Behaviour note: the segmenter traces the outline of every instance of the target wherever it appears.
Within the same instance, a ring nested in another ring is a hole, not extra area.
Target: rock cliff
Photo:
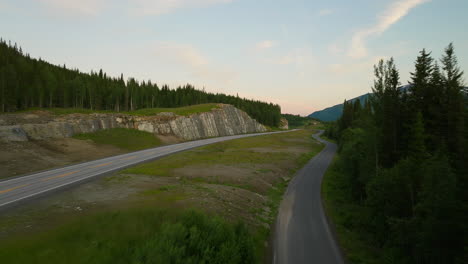
[[[189,116],[178,116],[173,113],[162,113],[152,116],[137,116],[122,114],[73,114],[61,116],[50,116],[52,115],[41,116],[37,114],[10,114],[0,115],[0,140],[7,141],[18,141],[39,140],[71,137],[76,134],[94,132],[98,130],[114,128],[131,128],[162,135],[173,135],[185,140],[192,140],[210,137],[224,136],[248,133],[265,132],[266,128],[244,112],[230,105],[220,104],[218,108],[213,109],[209,112],[202,113]]]
[[[287,119],[285,118],[281,118],[280,120],[280,124],[279,128],[281,129],[285,129],[285,130],[289,129],[289,123]]]

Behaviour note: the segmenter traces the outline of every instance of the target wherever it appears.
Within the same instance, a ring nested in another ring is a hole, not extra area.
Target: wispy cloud
[[[204,56],[192,46],[183,44],[164,43],[160,43],[155,45],[153,49],[153,53],[158,59],[163,60],[169,63],[188,66],[193,68],[197,68],[202,67],[208,65],[208,59]]]
[[[327,48],[329,53],[336,56],[337,55],[338,55],[344,52],[343,48],[337,44],[335,43],[330,44]]]
[[[276,45],[276,43],[274,41],[270,40],[265,40],[260,42],[255,45],[256,49],[261,50],[269,49]]]
[[[70,14],[75,15],[90,16],[97,15],[104,7],[107,1],[108,0],[78,0],[80,1],[74,0],[35,0],[40,2],[43,6],[55,13],[63,15],[68,15]]]
[[[333,10],[329,9],[323,9],[319,11],[318,15],[321,16],[325,16],[333,14]]]
[[[144,15],[157,15],[166,14],[171,12],[177,9],[187,8],[191,8],[204,7],[217,4],[223,4],[231,2],[235,0],[127,0],[136,3],[134,10],[137,14]]]
[[[348,55],[353,58],[361,58],[367,56],[368,52],[366,46],[366,41],[370,36],[382,34],[394,24],[398,22],[402,18],[408,14],[410,10],[420,5],[430,1],[431,0],[401,0],[391,4],[388,8],[377,17],[377,23],[372,26],[358,31],[353,35],[351,43],[351,47],[349,51],[348,50]]]
[[[170,67],[172,66],[181,71],[189,73],[195,80],[200,80],[205,83],[227,84],[237,77],[237,73],[220,65],[214,65],[207,57],[194,47],[188,44],[166,43],[157,43],[151,47],[151,54],[159,63]]]
[[[126,4],[128,8],[128,12],[139,15],[158,15],[170,13],[177,9],[190,8],[198,8],[205,7],[217,4],[223,4],[231,2],[235,0],[122,0],[122,3]],[[58,14],[65,15],[73,14],[71,15],[90,16],[97,15],[114,4],[112,0],[33,0],[40,3],[50,11]]]
[[[303,49],[297,48],[299,49],[295,49],[290,52],[285,54],[286,55],[282,55],[264,60],[265,63],[276,65],[294,65],[300,67],[304,66],[306,67],[310,67],[310,66],[315,64],[316,60],[312,53],[309,49]]]
[[[353,61],[348,61],[348,62],[332,64],[327,67],[327,70],[332,73],[337,74],[345,74],[357,72],[372,71],[372,66],[376,64],[380,59],[388,59],[388,57],[384,56],[374,56],[359,62]]]

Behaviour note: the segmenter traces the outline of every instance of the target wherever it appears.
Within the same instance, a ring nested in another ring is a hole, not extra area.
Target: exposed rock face
[[[76,134],[94,132],[98,130],[114,128],[131,128],[163,135],[174,135],[185,140],[191,140],[210,137],[224,136],[248,133],[265,132],[266,128],[244,112],[230,105],[220,105],[220,107],[209,112],[191,115],[187,117],[183,116],[177,116],[172,113],[163,113],[153,116],[136,116],[120,114],[74,114],[56,117],[39,118],[30,114],[20,114],[4,115],[0,116],[0,139],[6,141],[15,141],[40,140],[54,138],[63,138],[70,137]]]
[[[280,124],[279,128],[281,129],[285,129],[285,130],[289,129],[289,124],[287,119],[283,118],[280,119]]]

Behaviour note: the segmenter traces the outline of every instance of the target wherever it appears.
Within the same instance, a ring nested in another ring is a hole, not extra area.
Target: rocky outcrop
[[[212,137],[224,136],[248,133],[265,132],[266,128],[244,112],[230,105],[219,105],[219,108],[212,109],[212,111],[188,116],[178,116],[173,113],[163,113],[153,116],[137,116],[121,114],[73,114],[62,116],[48,116],[44,118],[40,118],[33,114],[15,114],[14,118],[10,115],[4,115],[0,116],[0,139],[4,141],[16,141],[39,140],[71,137],[76,134],[93,132],[104,129],[117,128],[131,128],[162,135],[173,135],[185,140],[191,140]]]
[[[280,120],[280,124],[279,128],[282,129],[286,130],[289,129],[289,124],[287,119],[285,118],[281,118]]]

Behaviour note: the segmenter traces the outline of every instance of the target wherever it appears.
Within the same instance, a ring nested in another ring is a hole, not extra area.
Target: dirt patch
[[[17,142],[4,142],[0,141],[0,172],[0,178],[10,177],[63,166],[75,163],[87,161],[124,153],[126,152],[116,147],[105,145],[99,145],[95,144],[91,141],[79,140],[71,138],[58,139],[39,141]]]
[[[259,218],[267,218],[268,210],[264,205],[266,201],[265,197],[254,192],[241,188],[217,184],[203,184],[198,188],[199,194],[193,199],[200,207],[212,212],[222,215],[228,219],[237,219],[241,218],[244,222],[254,226],[263,225],[263,223],[258,221]]]
[[[179,143],[183,142],[184,140],[181,139],[176,136],[172,135],[162,135],[156,134],[156,137],[158,137],[162,143],[162,144],[167,145]]]
[[[26,113],[16,113],[0,114],[0,125],[16,125],[20,124],[39,123],[46,123],[52,121],[54,117],[50,112],[46,111],[42,111],[38,110],[39,111],[33,111]]]
[[[307,143],[310,142],[306,139],[302,138],[284,138],[283,141],[287,142],[302,143]]]
[[[268,168],[271,166],[260,166],[262,165],[253,166],[250,164],[240,164],[235,166],[220,165],[204,166],[188,166],[175,169],[173,174],[178,178],[185,179],[196,182],[202,182],[214,184],[222,184],[252,191],[260,194],[264,194],[269,190],[276,179],[280,178],[281,172],[276,167],[275,170]]]
[[[297,146],[293,146],[295,147],[287,147],[275,148],[263,147],[251,148],[248,150],[261,153],[279,153],[283,152],[296,153],[304,153],[308,151],[310,149],[306,147]]]

